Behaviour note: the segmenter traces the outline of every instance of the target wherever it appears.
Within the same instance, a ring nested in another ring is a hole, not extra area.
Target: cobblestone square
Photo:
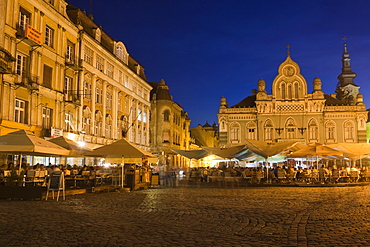
[[[201,188],[190,187],[159,188],[130,192],[105,192],[68,196],[66,201],[20,201],[0,200],[0,246],[370,246],[370,190],[369,186],[347,187],[277,187]]]

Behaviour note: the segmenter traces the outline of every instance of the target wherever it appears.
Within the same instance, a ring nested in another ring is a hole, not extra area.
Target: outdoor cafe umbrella
[[[19,161],[22,162],[22,155],[39,156],[61,156],[68,155],[69,151],[57,145],[46,140],[36,136],[32,133],[24,130],[19,130],[6,135],[0,136],[0,152],[10,154],[16,154],[20,155]],[[21,164],[19,164],[19,169],[21,169]]]
[[[305,144],[307,145],[302,144],[298,144],[296,145],[299,149],[295,151],[288,156],[293,157],[316,157],[316,162],[318,167],[318,157],[322,156],[331,155],[335,155],[339,156],[343,155],[343,152],[334,149],[325,145],[318,143],[314,143],[316,144]]]
[[[68,156],[75,157],[82,156],[87,153],[92,151],[92,149],[86,147],[82,147],[78,145],[79,144],[75,142],[62,136],[59,137],[50,139],[49,141],[55,144],[68,150],[69,150],[69,152]]]
[[[0,136],[0,153],[6,153],[19,154],[37,156],[46,156],[44,155],[53,156],[68,155],[69,151],[51,142],[36,136],[32,133],[24,130],[18,130],[20,131],[13,132],[6,135]]]
[[[341,152],[346,156],[351,159],[356,160],[360,160],[360,166],[362,166],[362,159],[368,157],[370,154],[370,143],[337,143],[339,144],[335,144],[327,145],[330,147]]]
[[[144,157],[152,157],[152,158],[156,157],[156,156],[147,151],[144,150],[132,144],[126,140],[125,139],[121,139],[117,141],[107,145],[97,148],[90,152],[84,154],[86,155],[84,156],[106,157],[111,158],[123,158],[121,157],[127,158],[136,159]]]
[[[121,139],[113,143],[97,148],[90,152],[85,154],[85,156],[101,157],[108,158],[112,158],[120,161],[116,163],[121,163],[122,167],[122,172],[121,177],[122,175],[122,179],[124,175],[124,163],[137,163],[142,162],[142,158],[146,157],[151,158],[155,158],[156,156],[132,144],[125,139]],[[121,186],[124,187],[123,179],[121,181]]]

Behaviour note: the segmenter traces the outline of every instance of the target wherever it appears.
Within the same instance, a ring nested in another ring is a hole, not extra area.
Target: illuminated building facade
[[[272,94],[267,94],[265,81],[261,79],[258,82],[258,90],[253,90],[252,94],[230,108],[225,97],[221,97],[218,118],[220,133],[220,146],[226,146],[241,145],[247,139],[259,140],[269,142],[279,142],[294,141],[304,143],[322,143],[326,144],[343,142],[362,143],[366,142],[366,131],[367,113],[363,98],[359,91],[359,87],[353,82],[356,75],[351,69],[349,54],[345,43],[342,58],[342,72],[338,77],[339,81],[335,93],[329,95],[322,92],[322,81],[316,77],[313,82],[313,92],[309,94],[306,80],[300,73],[300,66],[292,60],[289,50],[286,60],[280,64],[277,75],[272,84]]]
[[[151,116],[150,127],[151,131],[150,134],[152,153],[158,155],[159,159],[159,165],[164,166],[167,168],[181,168],[186,167],[188,163],[183,156],[177,154],[171,149],[189,150],[191,141],[190,134],[190,120],[187,114],[180,105],[174,102],[172,96],[170,95],[169,88],[164,80],[161,80],[160,83],[155,82],[151,82],[153,89],[151,93]]]
[[[112,38],[93,22],[93,18],[80,10],[69,5],[63,0],[4,0],[0,4],[1,13],[7,14],[0,16],[0,28],[5,32],[0,34],[0,64],[1,70],[0,93],[1,97],[0,108],[0,136],[21,129],[32,131],[38,136],[46,138],[65,136],[75,141],[84,141],[91,149],[124,138],[144,149],[149,150],[149,128],[150,92],[152,88],[147,82],[143,67],[131,57],[123,43]]]

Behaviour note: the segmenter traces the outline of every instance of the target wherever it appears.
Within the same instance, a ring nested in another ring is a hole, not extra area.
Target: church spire
[[[338,81],[338,86],[345,86],[349,84],[355,85],[354,80],[355,77],[357,76],[356,73],[352,72],[352,69],[350,63],[350,55],[348,52],[347,45],[344,41],[344,49],[342,57],[342,72],[338,77],[339,83]],[[343,40],[346,41],[346,39],[344,36]]]

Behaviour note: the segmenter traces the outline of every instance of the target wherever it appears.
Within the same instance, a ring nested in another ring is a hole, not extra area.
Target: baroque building
[[[189,150],[191,145],[190,130],[190,120],[187,114],[179,104],[174,102],[166,83],[163,79],[159,82],[149,82],[153,88],[151,92],[151,98],[150,135],[151,151],[159,157],[159,166],[165,166],[165,168],[183,168],[187,166],[186,158],[177,154],[173,149]]]
[[[75,141],[83,141],[92,149],[109,143],[124,138],[144,149],[149,150],[149,128],[150,94],[152,87],[147,83],[143,66],[130,55],[122,42],[112,38],[94,22],[92,16],[88,16],[83,11],[70,5],[64,0],[5,0],[0,3],[1,14],[0,19],[0,92],[0,136],[21,129],[32,131],[38,136],[48,139],[59,136],[64,136]]]
[[[342,72],[338,77],[338,82],[335,93],[328,95],[323,92],[321,78],[313,78],[313,92],[309,94],[306,79],[301,75],[299,65],[293,61],[288,50],[287,59],[278,67],[278,74],[272,82],[272,94],[267,94],[266,89],[266,82],[260,78],[258,82],[258,89],[252,91],[252,95],[247,97],[238,103],[229,107],[225,97],[221,97],[218,115],[220,146],[226,146],[241,145],[248,139],[270,142],[279,142],[294,141],[304,143],[324,143],[324,144],[345,142],[362,143],[366,142],[366,131],[367,113],[363,98],[359,91],[359,86],[354,83],[355,74],[352,70],[350,63],[350,57],[345,43],[342,58]]]

